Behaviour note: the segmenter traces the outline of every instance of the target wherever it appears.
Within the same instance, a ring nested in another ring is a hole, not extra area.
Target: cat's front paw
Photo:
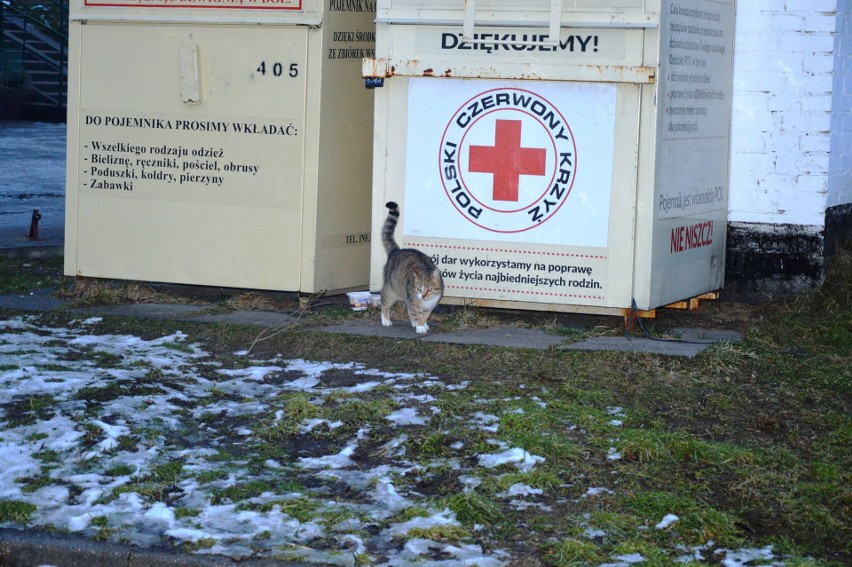
[[[428,332],[429,328],[428,324],[423,324],[425,325],[416,325],[415,328],[417,334],[425,334]]]
[[[381,316],[381,322],[383,326],[388,327],[392,326],[392,321],[387,317],[383,314]]]

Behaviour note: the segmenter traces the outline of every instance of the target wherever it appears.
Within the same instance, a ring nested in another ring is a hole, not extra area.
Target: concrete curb
[[[109,542],[101,542],[70,535],[58,535],[39,532],[0,528],[0,566],[5,567],[33,567],[40,566],[63,567],[251,567],[305,567],[307,563],[267,559],[259,560],[237,560],[215,555],[192,555],[164,549],[127,546]]]
[[[41,259],[51,257],[62,256],[64,252],[64,246],[60,244],[56,245],[52,244],[33,244],[25,246],[0,246],[0,257],[26,259]]]

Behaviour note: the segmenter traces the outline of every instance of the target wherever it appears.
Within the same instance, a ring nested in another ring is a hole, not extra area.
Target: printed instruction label
[[[79,178],[82,191],[184,200],[193,196],[208,202],[231,201],[236,195],[229,196],[224,193],[243,195],[254,193],[275,184],[281,169],[281,155],[293,154],[293,167],[299,167],[301,121],[273,119],[195,118],[159,116],[140,116],[121,112],[84,113],[81,125]],[[276,146],[284,152],[249,152],[245,148],[257,145]]]
[[[608,259],[604,251],[577,254],[526,250],[509,247],[500,248],[426,243],[420,241],[406,240],[404,245],[416,247],[429,255],[441,272],[448,295],[463,297],[488,297],[494,299],[541,302],[549,300],[582,304],[598,303],[606,298],[606,276],[608,268]]]
[[[666,89],[664,93],[666,124],[665,137],[690,138],[717,135],[720,127],[727,128],[727,120],[720,120],[718,109],[727,105],[730,94],[725,70],[730,60],[730,28],[727,24],[726,12],[730,8],[722,4],[685,2],[668,4],[668,57],[661,62],[666,80]]]

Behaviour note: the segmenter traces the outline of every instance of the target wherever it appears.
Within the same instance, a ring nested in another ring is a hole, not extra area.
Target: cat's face
[[[415,287],[418,298],[424,300],[428,300],[441,294],[443,289],[442,279],[439,271],[435,270],[428,274],[425,274],[421,271],[415,269]]]

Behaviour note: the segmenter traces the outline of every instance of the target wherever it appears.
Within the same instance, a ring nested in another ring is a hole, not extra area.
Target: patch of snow
[[[544,493],[543,489],[534,488],[528,485],[521,483],[515,483],[504,493],[501,494],[501,496],[505,495],[510,497],[517,496],[525,496],[540,495]]]
[[[324,425],[330,430],[332,430],[342,426],[344,422],[338,421],[331,422],[327,419],[311,418],[303,421],[300,425],[300,432],[305,433],[311,432],[319,426]]]
[[[456,526],[460,525],[456,519],[454,513],[447,508],[429,516],[422,516],[413,518],[407,521],[390,526],[387,531],[387,535],[396,536],[407,534],[411,530],[416,528],[423,529],[427,529],[437,526],[452,525]]]
[[[358,445],[353,443],[345,447],[337,454],[320,457],[309,457],[299,458],[299,462],[302,467],[306,469],[322,469],[326,468],[333,469],[345,468],[354,465],[350,458],[354,453]]]
[[[424,425],[427,421],[418,415],[415,408],[403,408],[393,412],[386,417],[387,420],[393,422],[396,426],[407,425]]]
[[[261,382],[265,380],[267,376],[273,373],[280,372],[284,369],[279,366],[251,366],[246,368],[234,369],[220,369],[216,371],[225,376],[232,378],[238,378],[244,380],[249,380]]]
[[[405,509],[412,506],[413,502],[399,495],[391,480],[386,477],[377,479],[375,491],[373,493],[373,500],[384,509],[395,511]]]
[[[679,521],[679,517],[674,514],[666,514],[659,523],[655,525],[655,529],[661,530],[665,529],[669,527],[673,524]]]
[[[548,512],[552,512],[552,507],[544,504],[535,502],[531,502],[520,500],[514,499],[509,502],[510,507],[516,510],[522,511],[533,508]]]
[[[517,468],[523,472],[528,472],[534,468],[536,464],[540,463],[545,461],[544,457],[534,455],[521,448],[516,447],[496,454],[479,454],[478,461],[481,467],[492,468],[509,463],[514,464]]]
[[[401,456],[405,454],[405,444],[410,437],[406,434],[401,434],[382,445],[380,450],[384,454],[392,456]]]
[[[603,487],[591,487],[587,489],[586,493],[584,493],[583,497],[589,497],[607,494],[614,494],[613,490]]]
[[[746,548],[734,551],[728,550],[718,550],[714,553],[718,555],[725,555],[721,562],[724,567],[743,567],[753,564],[753,562],[760,561],[762,565],[766,565],[779,566],[784,564],[781,562],[762,563],[774,560],[773,546],[770,545],[763,548]]]
[[[628,554],[616,556],[612,557],[619,562],[615,563],[609,563],[603,564],[598,567],[625,567],[639,563],[645,562],[645,558],[641,554],[636,553],[632,554]]]
[[[482,412],[477,412],[470,417],[473,428],[480,429],[487,432],[496,433],[499,429],[499,422],[500,418],[498,416],[491,414],[486,414]]]

